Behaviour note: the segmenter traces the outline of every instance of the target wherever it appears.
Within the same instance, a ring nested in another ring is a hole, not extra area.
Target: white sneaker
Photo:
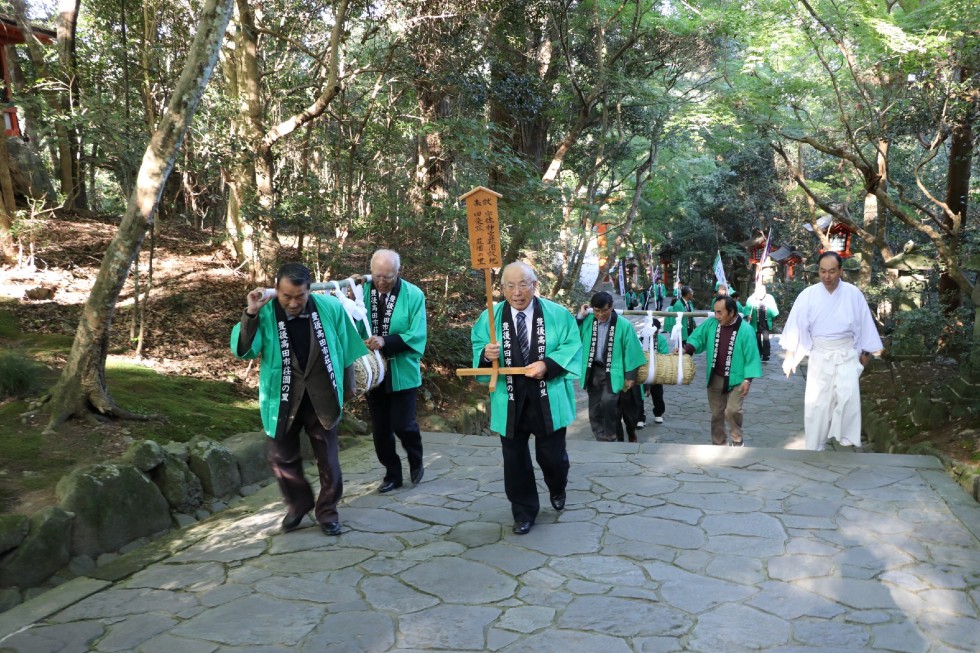
[[[657,416],[654,417],[654,422],[658,424],[662,424],[664,422],[663,417]]]
[[[646,423],[643,421],[639,421],[636,426],[637,429],[641,429],[645,427]]]

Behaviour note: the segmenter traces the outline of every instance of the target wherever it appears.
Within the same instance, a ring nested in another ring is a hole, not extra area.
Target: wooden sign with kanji
[[[499,232],[500,234],[497,206],[497,200],[503,196],[484,187],[480,186],[462,196],[466,204],[469,240],[471,257],[471,267],[476,269],[502,268],[502,259]]]
[[[491,269],[502,267],[497,201],[502,195],[484,187],[480,186],[462,196],[466,203],[468,228],[471,257],[471,266],[475,269],[483,269],[485,277],[489,333],[489,340],[492,345],[496,343]],[[491,392],[495,389],[499,374],[524,374],[526,368],[500,368],[498,361],[494,360],[491,368],[475,368],[457,369],[457,376],[490,376],[489,388]]]

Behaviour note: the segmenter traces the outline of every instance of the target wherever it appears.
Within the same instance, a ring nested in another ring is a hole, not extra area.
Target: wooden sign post
[[[490,344],[496,343],[491,269],[502,267],[502,261],[497,200],[503,196],[480,185],[461,197],[466,203],[469,241],[472,268],[484,269]],[[493,360],[491,368],[470,368],[457,370],[457,376],[490,376],[489,390],[495,390],[498,374],[525,374],[525,368],[500,368],[497,360]]]

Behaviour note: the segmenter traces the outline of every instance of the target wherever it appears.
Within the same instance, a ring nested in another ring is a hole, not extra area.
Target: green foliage
[[[9,340],[13,339],[19,336],[21,332],[16,318],[13,313],[4,310],[0,310],[0,339]]]
[[[809,284],[805,279],[806,275],[800,268],[797,268],[798,275],[793,279],[789,281],[776,281],[766,286],[767,291],[772,295],[781,314],[776,318],[776,323],[780,324],[784,323],[789,314],[795,300],[799,295]],[[748,297],[743,298],[746,302]]]
[[[0,351],[0,400],[15,397],[23,397],[30,396],[39,388],[41,381],[40,371],[44,368],[22,352],[10,350]]]
[[[939,308],[934,287],[927,289],[925,305],[920,308],[900,308],[907,305],[909,301],[905,291],[887,284],[875,284],[863,290],[871,306],[892,309],[880,312],[886,351],[889,355],[904,356],[928,356],[939,355],[963,361],[968,360],[974,343],[972,338],[974,310],[966,307],[947,313]]]

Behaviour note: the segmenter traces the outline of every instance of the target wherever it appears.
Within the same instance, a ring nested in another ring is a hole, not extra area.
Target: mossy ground
[[[35,363],[39,391],[24,397],[6,398],[0,404],[0,513],[17,512],[28,514],[54,500],[54,488],[59,478],[74,466],[106,460],[120,454],[136,439],[151,439],[161,442],[186,441],[200,434],[219,441],[233,434],[260,429],[257,401],[253,392],[245,393],[241,385],[233,382],[163,374],[131,360],[109,357],[106,366],[107,385],[114,399],[124,409],[143,415],[155,415],[160,419],[95,421],[73,420],[59,427],[54,435],[43,433],[50,417],[41,401],[44,390],[56,382],[58,370],[54,365],[68,353],[71,338],[19,332],[15,319],[0,309],[0,342],[4,351],[24,356]]]

